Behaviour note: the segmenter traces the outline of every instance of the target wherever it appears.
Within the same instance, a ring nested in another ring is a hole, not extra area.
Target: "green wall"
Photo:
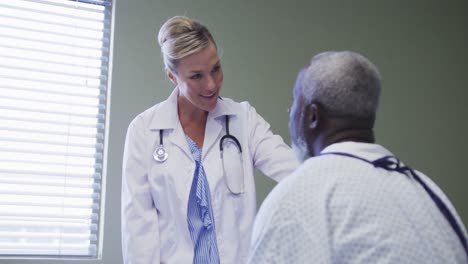
[[[279,133],[289,142],[287,126],[288,115],[286,110],[291,102],[291,88],[298,71],[312,55],[325,50],[339,50],[348,49],[362,53],[377,65],[383,77],[383,95],[376,130],[377,140],[395,153],[408,164],[428,174],[446,193],[453,202],[466,223],[468,223],[468,205],[465,192],[468,185],[464,163],[468,146],[463,136],[468,134],[465,116],[468,112],[465,104],[468,70],[468,18],[467,13],[468,1],[316,1],[312,0],[290,1],[267,0],[263,1],[125,1],[121,0],[117,3],[112,111],[111,142],[115,158],[120,158],[125,126],[135,114],[168,96],[172,87],[163,73],[156,37],[159,26],[169,17],[180,14],[199,19],[209,27],[220,47],[225,78],[222,95],[236,99],[250,101],[272,126],[275,132]],[[275,183],[260,174],[257,179],[259,204]],[[118,181],[120,170],[116,168],[109,177]]]
[[[202,20],[212,32],[221,50],[225,81],[221,95],[240,101],[249,100],[272,126],[274,131],[280,134],[289,142],[287,127],[288,116],[286,110],[291,102],[291,88],[299,69],[316,53],[327,50],[353,50],[366,56],[378,66],[383,77],[383,95],[376,128],[377,140],[395,153],[408,164],[428,174],[446,193],[464,220],[468,224],[468,204],[465,193],[468,185],[465,162],[468,145],[465,138],[468,133],[466,122],[467,107],[465,103],[468,71],[468,30],[467,1],[356,1],[276,0],[198,1],[116,0],[115,15],[112,89],[111,99],[103,257],[102,261],[82,261],[88,263],[121,264],[120,235],[120,191],[122,154],[126,128],[134,116],[168,96],[172,88],[164,73],[156,38],[157,30],[165,20],[174,15],[185,15]],[[257,178],[259,204],[274,185],[272,181],[259,174]],[[0,260],[0,263],[68,263],[68,261],[36,260]]]

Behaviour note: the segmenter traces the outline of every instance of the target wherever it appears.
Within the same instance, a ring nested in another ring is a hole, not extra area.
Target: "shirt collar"
[[[368,160],[375,160],[380,158],[384,156],[395,156],[391,152],[379,144],[369,143],[353,142],[349,141],[347,142],[343,142],[331,144],[321,151],[321,154],[333,152],[341,152],[355,155]]]
[[[153,115],[151,121],[149,125],[149,129],[153,129],[157,130],[162,129],[175,129],[179,122],[177,107],[178,88],[176,87],[167,99],[154,107]],[[232,100],[227,98],[222,99],[218,98],[216,107],[209,113],[208,117],[208,121],[215,119],[221,116],[230,115],[237,115],[233,107]]]

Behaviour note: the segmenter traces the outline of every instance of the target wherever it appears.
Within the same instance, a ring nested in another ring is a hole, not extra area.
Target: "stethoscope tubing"
[[[223,150],[223,143],[226,139],[230,139],[233,140],[238,149],[241,154],[242,152],[242,148],[240,143],[237,138],[229,133],[229,117],[227,114],[225,117],[225,121],[226,133],[220,140],[219,144],[219,148],[222,154]]]
[[[242,154],[242,147],[238,139],[234,136],[229,133],[229,116],[227,115],[226,114],[225,119],[226,134],[220,139],[219,146],[221,153],[223,152],[223,145],[224,141],[228,139],[232,140],[238,149],[240,154]],[[153,154],[155,160],[159,162],[163,162],[167,160],[168,154],[164,146],[163,137],[163,129],[159,129],[159,136],[160,140],[159,145],[156,149]]]
[[[223,152],[224,148],[223,143],[227,140],[232,140],[236,146],[238,150],[240,156],[241,166],[243,169],[242,160],[243,162],[242,153],[242,147],[238,139],[234,136],[229,133],[229,116],[226,114],[225,119],[226,134],[220,139],[219,146],[220,151],[221,155],[221,159],[223,160]],[[162,163],[166,161],[168,157],[168,154],[164,146],[163,136],[163,129],[159,129],[159,135],[160,141],[158,146],[153,153],[153,157],[157,162]],[[244,182],[242,184],[242,186],[239,191],[233,190],[230,185],[227,178],[226,179],[226,184],[230,192],[236,195],[244,193]],[[244,181],[244,177],[242,174],[242,182]],[[226,177],[226,172],[224,171],[224,177]],[[224,164],[223,162],[223,171],[224,169]]]

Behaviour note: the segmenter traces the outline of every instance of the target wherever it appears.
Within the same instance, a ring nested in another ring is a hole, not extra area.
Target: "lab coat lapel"
[[[171,136],[171,143],[175,145],[179,148],[191,159],[193,159],[185,134],[181,125],[180,122],[177,122],[176,127],[173,132]]]
[[[207,123],[205,130],[205,136],[204,140],[202,153],[203,155],[202,160],[206,157],[209,151],[211,151],[213,147],[217,147],[217,144],[222,135],[221,131],[224,126],[225,118],[226,115],[231,115],[235,114],[230,107],[229,103],[222,99],[218,99],[217,106],[213,111],[209,113]]]
[[[164,101],[159,104],[151,121],[150,130],[158,130],[163,129],[164,131],[163,140],[164,138],[164,144],[173,144],[180,148],[190,159],[192,156],[189,147],[186,141],[185,135],[181,126],[178,115],[177,108],[177,104],[178,88],[175,88],[167,100]]]
[[[207,154],[215,144],[220,136],[221,128],[222,130],[222,125],[220,124],[221,118],[216,119],[212,117],[211,118],[209,114],[205,130],[205,136],[203,145],[202,154],[203,155],[202,159],[203,161]]]

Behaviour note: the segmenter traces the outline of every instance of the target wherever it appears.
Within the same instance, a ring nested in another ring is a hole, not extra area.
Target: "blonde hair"
[[[197,52],[209,46],[210,42],[217,46],[209,30],[201,23],[184,16],[174,16],[165,22],[161,27],[158,34],[158,40],[166,69],[167,69],[174,73],[177,73],[177,66],[179,60],[187,56]]]

